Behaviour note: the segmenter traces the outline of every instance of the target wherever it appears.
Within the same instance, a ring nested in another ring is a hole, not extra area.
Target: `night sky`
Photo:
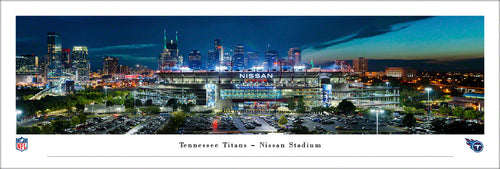
[[[175,39],[175,30],[178,32],[180,54],[184,55],[186,61],[190,50],[200,50],[204,60],[207,56],[207,50],[213,49],[213,39],[220,38],[225,49],[234,49],[237,43],[242,43],[247,51],[258,52],[263,59],[268,43],[271,48],[279,51],[281,57],[285,57],[289,48],[299,46],[302,50],[302,62],[309,63],[313,58],[315,65],[329,66],[336,60],[351,60],[358,57],[364,57],[374,61],[369,63],[369,71],[383,70],[385,66],[410,66],[418,70],[439,71],[484,71],[484,16],[439,16],[435,17],[413,16],[380,16],[374,17],[350,16],[18,16],[16,23],[16,55],[31,54],[42,56],[47,53],[47,32],[56,32],[61,36],[63,49],[81,45],[88,46],[92,70],[102,69],[102,57],[107,56],[118,57],[120,64],[129,65],[141,64],[157,69],[157,57],[163,47],[163,29],[167,30],[167,39]]]

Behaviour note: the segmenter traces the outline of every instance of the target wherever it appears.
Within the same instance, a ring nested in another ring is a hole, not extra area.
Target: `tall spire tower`
[[[176,42],[178,45],[178,33],[176,29]]]
[[[166,49],[166,42],[167,44],[166,35],[166,29],[164,29],[164,38],[163,36],[164,40],[164,49]]]

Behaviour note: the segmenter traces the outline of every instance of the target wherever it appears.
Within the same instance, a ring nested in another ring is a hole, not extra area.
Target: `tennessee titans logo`
[[[27,138],[19,137],[21,138],[16,138],[16,149],[22,152],[23,151],[27,150],[28,148],[28,140]]]
[[[465,138],[466,140],[466,144],[470,146],[470,147],[474,152],[478,153],[482,151],[484,147],[481,141]]]

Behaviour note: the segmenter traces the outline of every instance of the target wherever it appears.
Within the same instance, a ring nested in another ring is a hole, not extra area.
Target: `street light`
[[[426,87],[425,90],[427,92],[428,96],[428,114],[432,113],[431,112],[430,99],[430,91],[432,91],[432,88],[428,87]]]
[[[375,111],[376,115],[376,133],[378,136],[378,128],[379,124],[378,115],[380,113],[384,113],[384,110],[378,108],[376,109],[371,109],[370,112],[374,113]]]
[[[106,101],[105,104],[105,114],[107,111],[107,100],[108,102],[107,94],[107,86],[106,85],[104,86],[105,92]]]
[[[389,86],[390,82],[388,81],[386,82],[385,82],[387,90],[386,88],[386,95],[387,95],[389,88]]]

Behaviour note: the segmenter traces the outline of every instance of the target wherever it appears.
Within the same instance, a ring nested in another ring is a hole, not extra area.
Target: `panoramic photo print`
[[[16,16],[16,84],[17,134],[95,134],[139,135],[172,134],[346,134],[368,135],[411,134],[424,135],[447,134],[484,134],[484,16],[479,16]]]

